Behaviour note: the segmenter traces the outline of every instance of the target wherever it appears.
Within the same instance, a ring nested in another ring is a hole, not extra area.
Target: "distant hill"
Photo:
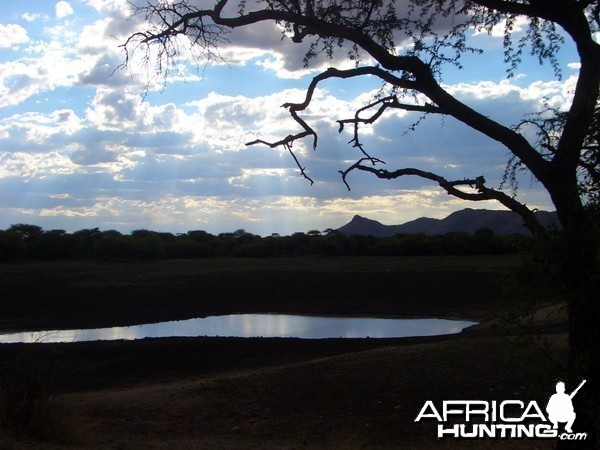
[[[408,234],[423,233],[429,235],[440,235],[452,232],[463,232],[472,233],[481,228],[488,228],[494,231],[497,235],[530,234],[519,215],[511,211],[505,211],[474,209],[467,208],[453,213],[443,219],[421,218],[398,225],[384,225],[374,220],[355,215],[351,221],[336,230],[345,235],[371,235],[377,237],[383,237],[392,236],[398,233]],[[536,214],[542,225],[548,228],[559,228],[557,214],[553,212],[540,211]]]

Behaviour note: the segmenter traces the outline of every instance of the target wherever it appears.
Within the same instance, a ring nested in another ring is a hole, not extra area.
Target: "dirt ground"
[[[135,263],[27,263],[0,267],[0,331],[119,325],[238,312],[278,312],[322,314],[370,314],[449,317],[479,320],[483,323],[458,335],[399,339],[296,339],[174,338],[62,344],[0,344],[0,370],[7,371],[17,360],[44,374],[58,404],[75,414],[79,437],[67,446],[71,448],[327,449],[380,448],[553,448],[556,442],[530,441],[475,441],[437,440],[434,420],[414,421],[424,403],[454,399],[546,401],[561,373],[567,350],[563,314],[553,307],[537,313],[529,339],[515,329],[497,324],[496,318],[521,306],[518,299],[501,295],[506,273],[519,262],[513,257],[448,258],[310,258],[278,260],[212,260]],[[7,436],[0,448],[61,448],[62,444]],[[530,343],[543,340],[543,346]]]

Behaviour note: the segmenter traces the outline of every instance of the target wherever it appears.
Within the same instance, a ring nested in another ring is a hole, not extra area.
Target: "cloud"
[[[71,6],[67,1],[62,0],[55,4],[55,13],[57,18],[63,18],[73,14],[74,12],[73,8]]]
[[[0,63],[0,108],[12,105],[18,105],[34,95],[44,91],[50,91],[60,86],[71,86],[85,61],[77,61],[71,60],[66,52],[46,47],[39,56],[31,57],[22,57],[16,60]]]
[[[489,32],[483,28],[475,29],[473,36],[476,36],[484,34],[497,38],[503,38],[506,30],[507,26],[506,20],[501,20],[500,22],[493,26]],[[510,24],[510,32],[514,34],[522,32],[529,24],[529,18],[522,16],[518,16],[513,23]]]
[[[87,0],[86,3],[95,9],[99,12],[108,16],[116,16],[121,15],[130,11],[130,4],[129,0]],[[138,0],[137,3],[141,3]]]
[[[0,121],[0,144],[4,150],[12,151],[17,150],[25,151],[29,149],[33,151],[44,148],[50,149],[55,145],[61,145],[70,142],[74,133],[81,129],[82,125],[78,116],[70,109],[54,110],[51,114],[30,113],[14,115]]]
[[[49,175],[66,175],[73,172],[74,167],[70,160],[58,152],[55,151],[51,152],[23,153],[24,152],[7,153],[0,155],[0,178],[9,178],[14,177],[21,178],[26,180],[31,179],[42,178]]]
[[[125,20],[129,8],[111,10],[112,15],[80,27],[76,21],[63,21],[44,28],[42,37],[38,40],[31,40],[26,29],[18,25],[0,25],[0,47],[11,47],[18,44],[29,44],[23,47],[24,54],[17,58],[0,63],[0,108],[20,104],[39,93],[52,91],[60,87],[87,86],[123,86],[127,84],[138,87],[139,91],[143,85],[138,76],[114,70],[123,62],[123,55],[118,47],[124,35],[136,27],[136,23]],[[56,4],[57,18],[64,18],[74,12],[68,2],[61,1]],[[28,19],[34,20],[34,16],[29,14]]]
[[[17,24],[0,24],[0,48],[10,48],[16,45],[25,43],[29,42],[29,37],[26,29],[21,26]]]
[[[577,76],[573,75],[564,81],[553,80],[549,81],[535,81],[524,87],[514,84],[508,80],[503,80],[498,83],[490,81],[482,81],[475,83],[462,83],[452,86],[447,86],[449,92],[462,100],[468,102],[485,103],[489,105],[483,112],[504,121],[506,116],[513,116],[513,123],[519,121],[523,114],[540,111],[548,106],[560,109],[567,109],[571,104]],[[518,116],[514,116],[515,108],[521,110],[522,114]],[[498,108],[498,102],[503,104],[503,108]],[[525,106],[529,107],[531,111],[525,111]],[[505,109],[510,107],[512,111]]]
[[[115,71],[115,68],[119,65],[121,61],[117,55],[101,54],[92,66],[78,74],[78,79],[77,84],[82,86],[106,87],[110,86],[114,88],[136,85],[133,78],[130,77],[122,71]]]
[[[46,19],[49,17],[44,14],[36,13],[23,13],[21,17],[27,22],[34,22],[41,19]]]

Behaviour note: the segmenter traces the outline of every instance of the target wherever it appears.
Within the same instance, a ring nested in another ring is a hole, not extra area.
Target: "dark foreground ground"
[[[546,448],[541,441],[437,441],[433,423],[413,421],[426,400],[463,399],[537,399],[544,404],[561,372],[559,365],[566,354],[566,338],[561,326],[562,316],[539,314],[534,323],[536,337],[546,340],[545,350],[528,345],[510,328],[490,326],[488,321],[520,306],[519,299],[501,295],[506,273],[519,263],[514,257],[439,258],[314,258],[261,260],[217,259],[141,263],[51,262],[0,266],[0,331],[121,325],[238,312],[276,312],[326,314],[391,314],[463,318],[484,321],[483,325],[454,336],[404,339],[337,339],[315,340],[289,339],[181,338],[68,344],[0,345],[0,370],[5,374],[24,369],[43,375],[45,384],[66,412],[63,437],[41,443],[29,437],[0,436],[0,448],[48,448],[63,440],[76,447],[93,448],[462,448],[466,447]]]

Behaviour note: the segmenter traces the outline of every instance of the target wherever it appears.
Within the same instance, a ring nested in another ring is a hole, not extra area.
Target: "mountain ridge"
[[[498,235],[531,234],[525,226],[520,216],[512,211],[464,208],[466,209],[454,212],[442,219],[438,219],[423,217],[397,225],[385,225],[375,220],[356,215],[346,224],[335,230],[347,236],[354,235],[371,235],[377,237],[388,237],[399,233],[404,234],[410,234],[423,233],[429,235],[440,235],[452,232],[466,232],[471,234],[481,228],[488,228]],[[556,212],[538,211],[536,215],[543,227],[550,228],[560,228]]]

